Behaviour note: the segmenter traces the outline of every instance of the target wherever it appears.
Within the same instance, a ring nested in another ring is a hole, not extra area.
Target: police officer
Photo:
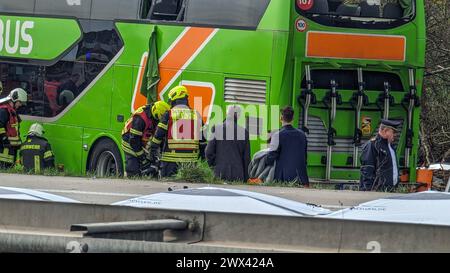
[[[395,151],[392,146],[395,139],[395,133],[398,127],[401,123],[401,121],[388,120],[382,119],[377,136],[369,141],[362,147],[361,163],[360,191],[392,191],[398,184],[399,178],[397,160]]]
[[[21,163],[24,167],[24,170],[28,172],[33,171],[36,173],[40,173],[42,170],[55,167],[55,160],[53,152],[50,145],[47,140],[44,136],[44,129],[42,125],[38,123],[34,123],[30,128],[27,135],[27,138],[21,147],[20,154],[20,159]]]
[[[21,143],[19,128],[20,118],[16,111],[27,103],[27,92],[21,88],[16,88],[10,92],[10,94],[0,102],[0,168],[11,168],[15,163],[17,152],[20,147]]]
[[[170,90],[168,94],[172,108],[162,116],[154,137],[152,139],[151,148],[152,162],[158,161],[154,156],[162,144],[161,171],[161,176],[166,177],[171,176],[176,174],[180,163],[185,163],[196,162],[200,155],[203,159],[206,142],[202,132],[202,119],[199,113],[188,106],[188,89],[184,86],[177,86]]]
[[[162,115],[170,109],[170,107],[165,101],[158,101],[153,104],[142,106],[133,113],[131,118],[127,121],[122,132],[122,148],[125,154],[126,162],[126,172],[129,177],[141,175],[144,168],[149,162],[147,158],[146,146],[150,139],[154,134],[158,123]]]

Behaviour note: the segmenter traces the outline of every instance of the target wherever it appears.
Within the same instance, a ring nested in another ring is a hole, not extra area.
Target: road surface
[[[372,192],[344,191],[309,189],[286,187],[258,186],[251,185],[201,184],[174,182],[167,182],[144,180],[108,179],[83,178],[75,177],[61,177],[11,174],[0,174],[0,186],[31,189],[41,191],[74,199],[83,202],[93,204],[108,204],[144,195],[167,191],[169,187],[176,189],[181,189],[185,186],[192,188],[209,186],[238,189],[252,191],[276,196],[300,202],[316,204],[331,209],[338,209],[356,205],[365,202],[380,198],[399,194]]]

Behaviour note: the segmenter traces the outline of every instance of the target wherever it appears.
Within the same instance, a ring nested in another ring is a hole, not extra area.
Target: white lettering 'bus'
[[[6,53],[11,55],[19,53],[22,55],[29,55],[33,48],[33,41],[32,36],[27,31],[34,28],[34,21],[24,21],[23,23],[19,20],[15,21],[11,20],[6,20],[6,24],[0,19],[0,52],[6,51]]]

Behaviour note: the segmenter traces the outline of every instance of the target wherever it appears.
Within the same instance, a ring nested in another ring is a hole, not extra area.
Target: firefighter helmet
[[[168,95],[170,100],[170,101],[174,101],[178,99],[182,99],[187,97],[188,95],[188,91],[186,87],[181,85],[182,86],[177,86],[170,90]]]
[[[151,112],[154,118],[160,120],[163,114],[169,110],[170,110],[170,105],[163,101],[157,101],[152,105]]]
[[[10,92],[9,97],[13,103],[14,102],[20,101],[24,104],[26,104],[28,99],[28,95],[26,91],[21,88],[15,88]]]
[[[41,137],[43,136],[45,132],[43,127],[42,125],[38,123],[33,123],[35,124],[32,124],[28,132],[28,136],[32,136],[30,135]]]

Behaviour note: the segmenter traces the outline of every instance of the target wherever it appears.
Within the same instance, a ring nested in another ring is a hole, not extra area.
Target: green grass
[[[205,184],[230,185],[249,185],[248,182],[235,180],[236,181],[228,181],[216,178],[212,169],[208,165],[206,161],[200,161],[193,163],[182,163],[179,168],[178,173],[173,177],[159,179],[162,182],[183,182]],[[44,170],[38,175],[51,176],[82,177],[97,178],[95,173],[88,173],[84,176],[75,175],[71,173],[54,168]],[[256,186],[280,187],[295,188],[305,188],[294,181],[286,182],[274,181],[266,182]],[[21,165],[16,165],[12,168],[6,169],[0,169],[0,173],[34,175],[34,172],[26,172]],[[336,184],[318,183],[310,183],[310,189],[327,190],[336,190]],[[415,184],[401,184],[392,192],[397,193],[407,193],[414,192],[415,188]],[[154,181],[158,179],[153,177],[131,177],[126,180],[150,180]],[[359,190],[359,185],[352,185],[354,184],[344,186],[344,190]],[[110,176],[106,177],[101,177],[102,179],[125,179],[122,177],[114,176]]]
[[[0,169],[0,173],[14,174],[33,175],[55,176],[69,176],[73,177],[76,175],[66,172],[67,171],[62,171],[56,168],[51,168],[45,169],[40,172],[36,173],[35,171],[25,171],[21,165],[15,165],[14,167],[5,169]]]
[[[175,181],[180,181],[194,183],[199,183],[216,184],[221,183],[215,177],[213,170],[209,167],[206,161],[197,161],[199,162],[187,163],[183,163],[179,164],[179,168],[177,173],[175,176]]]

